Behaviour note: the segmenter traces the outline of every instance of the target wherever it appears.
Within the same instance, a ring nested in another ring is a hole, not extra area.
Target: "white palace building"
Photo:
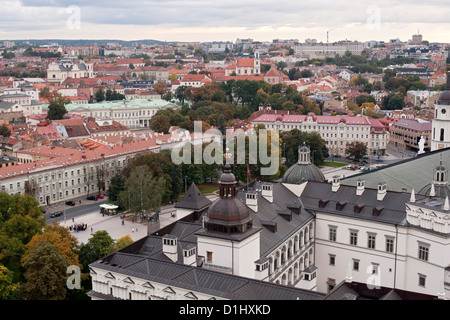
[[[91,264],[92,290],[89,294],[92,299],[173,299],[177,300],[228,299],[314,300],[333,299],[448,299],[450,295],[450,212],[449,199],[445,192],[436,193],[437,187],[448,190],[448,160],[434,165],[431,188],[429,195],[420,195],[414,191],[390,191],[384,181],[379,181],[375,189],[366,187],[363,174],[354,185],[343,185],[337,175],[330,184],[324,181],[311,162],[309,149],[305,145],[299,149],[299,161],[291,171],[296,171],[289,181],[275,182],[255,181],[241,189],[236,188],[237,183],[231,167],[227,165],[220,179],[220,195],[212,204],[193,183],[184,197],[175,207],[187,217],[159,230],[149,229],[149,235],[128,246]],[[450,149],[438,151],[444,160],[449,159]],[[301,172],[308,172],[308,181],[301,176]],[[299,181],[291,180],[296,175]]]

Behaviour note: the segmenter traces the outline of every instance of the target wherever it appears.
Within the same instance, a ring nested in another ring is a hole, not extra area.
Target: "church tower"
[[[254,278],[256,265],[260,259],[260,236],[261,228],[253,227],[252,220],[248,207],[240,200],[236,196],[236,188],[237,182],[229,164],[226,164],[223,173],[220,178],[220,197],[211,204],[204,216],[203,223],[203,229],[196,233],[197,241],[198,255],[204,258],[203,268],[208,268],[213,270],[246,277]],[[228,152],[225,156],[229,157]]]
[[[255,50],[254,53],[254,74],[259,74],[261,69],[260,53],[259,50]]]
[[[433,151],[450,147],[450,77],[448,72],[447,75],[447,84],[446,89],[441,95],[439,99],[435,105],[435,113],[434,118],[432,121],[432,128],[431,151]]]

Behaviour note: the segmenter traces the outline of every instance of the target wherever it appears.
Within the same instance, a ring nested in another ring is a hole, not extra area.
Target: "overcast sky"
[[[279,0],[275,1],[261,0],[136,0],[132,1],[96,0],[69,1],[63,0],[0,0],[0,39],[6,40],[19,39],[113,39],[128,40],[151,39],[166,41],[234,41],[238,38],[251,38],[257,41],[270,41],[276,38],[287,39],[297,39],[302,42],[307,38],[314,38],[325,43],[328,30],[330,42],[347,39],[363,41],[396,39],[407,40],[419,30],[426,40],[433,42],[450,42],[450,7],[449,0],[429,0],[425,1],[409,0],[348,1],[342,0]]]

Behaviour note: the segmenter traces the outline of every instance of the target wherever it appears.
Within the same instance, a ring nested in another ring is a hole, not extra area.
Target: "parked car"
[[[54,212],[56,213],[52,213],[50,216],[50,218],[53,218],[61,216],[63,213],[64,212]]]
[[[102,194],[98,194],[97,197],[99,199],[103,199],[104,197],[104,195]]]
[[[376,162],[384,162],[384,160],[382,159],[377,159]]]
[[[345,167],[349,169],[352,168],[353,165],[350,164]]]
[[[75,201],[66,201],[66,203],[65,204],[69,206],[75,206],[76,205]]]
[[[92,200],[97,201],[97,197],[95,196],[89,196],[85,199],[90,200]]]

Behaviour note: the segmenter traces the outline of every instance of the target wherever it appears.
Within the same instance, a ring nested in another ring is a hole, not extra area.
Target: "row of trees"
[[[35,198],[28,194],[16,194],[11,196],[5,193],[0,193],[0,300],[16,299],[39,300],[88,299],[85,293],[90,290],[91,284],[88,265],[97,260],[132,243],[132,239],[128,236],[116,240],[112,239],[106,231],[98,231],[92,235],[86,244],[79,244],[77,239],[64,227],[55,222],[50,225],[46,225],[40,205]],[[67,280],[70,275],[67,271],[69,266],[76,266],[81,272],[81,288],[77,290],[70,290],[67,286]]]
[[[312,112],[320,114],[320,108],[311,100],[306,98],[294,88],[285,84],[279,84],[271,85],[263,81],[237,80],[231,80],[221,83],[209,83],[200,88],[181,86],[176,89],[175,96],[184,106],[179,110],[160,110],[152,118],[150,126],[154,131],[167,133],[170,126],[179,126],[188,130],[193,131],[194,121],[203,121],[205,130],[212,126],[218,127],[223,133],[226,126],[233,126],[232,119],[246,119],[262,105],[270,105],[273,110],[287,110],[294,113],[305,114]],[[184,103],[188,101],[191,103],[191,107]],[[164,89],[159,90],[163,92],[168,92]]]
[[[122,94],[117,92],[114,88],[114,90],[108,89],[106,91],[102,88],[100,88],[95,94],[95,99],[97,102],[108,101],[123,100],[125,99],[125,95]]]

